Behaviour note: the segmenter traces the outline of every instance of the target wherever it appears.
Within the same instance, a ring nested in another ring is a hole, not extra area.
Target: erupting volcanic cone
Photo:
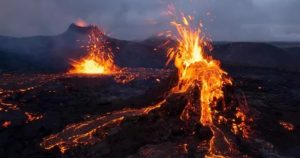
[[[71,74],[109,74],[117,72],[118,70],[117,66],[114,63],[112,50],[109,47],[104,35],[103,31],[101,31],[96,27],[92,27],[91,31],[89,33],[89,38],[88,45],[84,47],[86,48],[88,52],[86,56],[78,60],[71,60],[71,64],[72,68],[68,73]]]

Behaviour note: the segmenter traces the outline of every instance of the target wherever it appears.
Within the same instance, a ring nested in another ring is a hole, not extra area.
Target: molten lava
[[[150,112],[161,107],[167,100],[164,100],[154,105],[139,109],[126,109],[106,114],[95,118],[95,119],[75,124],[68,125],[63,131],[57,134],[49,135],[51,136],[46,137],[40,145],[45,149],[49,150],[57,146],[62,153],[69,149],[80,145],[84,145],[93,144],[104,139],[107,136],[111,134],[112,132],[111,128],[115,127],[122,123],[125,119],[136,116],[142,116],[146,115]],[[97,133],[97,136],[94,135]]]
[[[99,62],[97,60],[90,57],[87,57],[82,60],[78,62],[79,61],[73,61],[72,66],[75,68],[68,73],[76,73],[93,74],[101,74],[108,73],[105,71],[105,67]]]
[[[86,56],[79,60],[71,60],[71,64],[72,68],[68,73],[73,74],[110,74],[115,72],[119,69],[115,66],[113,58],[113,54],[110,48],[108,48],[108,44],[104,38],[104,36],[103,32],[96,30],[98,29],[93,29],[89,35],[89,39],[88,46],[86,46],[88,52],[87,56]]]
[[[212,49],[209,40],[205,38],[200,25],[195,28],[192,28],[193,16],[183,16],[180,22],[174,21],[170,23],[176,28],[178,35],[167,34],[167,37],[172,37],[177,41],[177,45],[168,51],[168,63],[173,61],[177,69],[178,81],[174,87],[168,92],[166,96],[174,96],[174,94],[179,93],[187,100],[183,103],[178,103],[184,107],[182,112],[179,112],[178,120],[186,122],[190,122],[202,125],[211,131],[212,136],[208,144],[209,148],[206,157],[220,158],[227,157],[241,157],[233,136],[241,136],[241,139],[248,139],[250,134],[247,123],[251,122],[251,118],[245,117],[248,112],[246,101],[238,98],[227,105],[224,96],[224,87],[233,85],[229,75],[221,68],[219,61],[215,60],[210,56],[206,52]],[[103,139],[110,134],[111,129],[132,117],[142,117],[154,111],[165,110],[168,115],[173,109],[169,109],[167,105],[174,104],[178,104],[169,102],[165,96],[161,101],[156,104],[140,109],[125,109],[100,116],[95,119],[67,126],[63,131],[45,138],[41,144],[43,148],[49,150],[57,146],[63,152],[71,148],[81,145],[93,144]],[[111,53],[105,53],[94,43],[91,44],[90,51],[90,55],[73,65],[76,69],[75,73],[113,72],[114,68]],[[126,83],[134,78],[134,76],[124,78],[121,76],[115,79],[121,83]],[[188,152],[189,144],[183,143],[184,154]],[[194,136],[196,128],[186,127],[193,130]],[[103,55],[108,55],[108,58],[104,59]],[[94,67],[85,69],[85,64],[88,67]],[[101,136],[95,139],[94,135]],[[92,37],[92,42],[97,39]],[[98,63],[96,59],[100,59]],[[196,112],[196,117],[193,117]],[[87,70],[93,70],[92,72]]]
[[[194,30],[189,26],[189,20],[193,20],[191,16],[187,18],[183,16],[182,23],[172,22],[172,23],[176,28],[179,35],[176,39],[178,44],[177,48],[170,49],[168,53],[169,61],[173,59],[178,70],[179,81],[176,87],[174,87],[173,92],[186,92],[190,88],[197,85],[201,93],[200,99],[201,105],[201,115],[200,122],[205,126],[210,126],[213,122],[213,113],[212,108],[216,106],[218,100],[223,99],[223,93],[222,89],[224,85],[228,84],[232,84],[230,78],[228,77],[226,72],[221,69],[219,62],[213,59],[205,53],[205,47],[210,48],[210,46],[201,35],[202,33],[201,27]]]
[[[235,114],[234,118],[227,118],[221,114],[226,111],[227,106],[224,102],[224,95],[223,88],[227,85],[232,85],[232,81],[226,72],[221,68],[219,61],[215,60],[205,52],[212,49],[211,44],[202,31],[202,23],[195,28],[193,28],[193,16],[182,16],[181,22],[173,21],[171,23],[177,30],[177,35],[170,35],[178,42],[177,47],[169,49],[168,54],[168,63],[173,60],[178,72],[178,76],[179,80],[177,85],[172,90],[173,93],[183,93],[188,95],[188,103],[184,111],[182,112],[181,119],[188,121],[190,117],[188,111],[199,112],[200,119],[199,122],[204,126],[209,127],[213,134],[213,136],[210,141],[209,153],[205,157],[225,157],[223,156],[238,154],[232,141],[228,138],[219,125],[222,124],[226,126],[231,125],[235,135],[242,134],[245,139],[249,136],[248,127],[245,122],[246,122],[245,114],[238,108],[231,111]],[[197,97],[198,101],[194,102],[195,96],[189,96],[190,92],[196,89],[199,93]],[[236,120],[241,120],[237,124]]]
[[[43,115],[36,114],[28,112],[25,112],[26,118],[27,116],[26,123],[28,123],[34,121],[39,120],[43,118]]]
[[[5,121],[2,125],[3,128],[7,128],[11,125],[11,121]]]
[[[294,125],[291,123],[283,121],[279,121],[279,124],[284,128],[289,131],[293,131],[294,129]]]

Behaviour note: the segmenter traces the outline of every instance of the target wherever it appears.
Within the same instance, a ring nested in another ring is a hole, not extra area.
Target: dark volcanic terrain
[[[68,75],[64,73],[70,68],[70,59],[78,59],[87,53],[81,46],[86,44],[88,35],[91,29],[99,29],[93,26],[81,27],[72,24],[65,33],[55,36],[42,36],[21,38],[5,37],[0,37],[0,158],[28,158],[53,157],[72,158],[127,157],[131,158],[144,157],[203,157],[208,150],[208,145],[212,135],[209,129],[195,124],[196,132],[190,135],[181,128],[189,126],[180,121],[178,115],[182,110],[185,99],[183,95],[177,94],[170,96],[166,95],[177,79],[174,68],[166,66],[166,50],[175,43],[170,40],[159,38],[150,38],[143,41],[127,41],[115,39],[105,36],[114,54],[115,63],[121,68],[126,67],[121,73],[109,75]],[[253,133],[258,137],[254,141],[261,146],[239,144],[242,152],[253,157],[300,157],[300,44],[296,42],[291,43],[285,42],[256,43],[250,42],[215,42],[211,55],[222,61],[222,66],[233,79],[232,91],[237,91],[245,98],[255,120],[251,126]],[[50,141],[62,143],[53,145],[43,141],[50,136],[57,133],[61,134],[59,138]],[[158,110],[150,110],[146,108],[160,101],[165,105]],[[80,137],[79,133],[83,133],[89,128],[92,132]],[[106,125],[105,121],[113,119]],[[123,115],[132,117],[117,117]]]
[[[29,74],[1,74],[1,91],[0,122],[3,126],[9,120],[9,125],[0,127],[0,157],[75,157],[122,157],[147,157],[144,152],[151,152],[149,156],[164,157],[168,155],[186,157],[191,156],[201,156],[207,148],[202,151],[196,151],[192,148],[187,148],[188,152],[183,151],[182,145],[190,138],[182,135],[174,130],[170,130],[168,126],[176,127],[175,124],[166,124],[155,121],[160,119],[152,115],[146,118],[133,118],[126,123],[122,125],[123,130],[117,130],[107,137],[104,142],[83,146],[76,147],[62,155],[57,148],[48,152],[40,147],[43,138],[61,131],[68,125],[72,123],[77,123],[87,120],[91,120],[99,115],[125,108],[143,108],[161,100],[165,93],[170,87],[173,72],[166,70],[144,69],[133,69],[125,75],[99,76],[74,76],[59,74],[55,75]],[[300,126],[299,121],[300,103],[300,77],[300,73],[285,72],[272,69],[245,67],[231,67],[225,67],[234,79],[235,87],[243,91],[247,99],[250,108],[257,113],[254,130],[269,146],[273,146],[272,152],[284,156],[299,157],[300,139]],[[203,139],[208,141],[210,137],[208,132],[200,130],[200,137],[193,141],[203,142]],[[293,124],[294,128],[291,132],[281,125],[280,120]],[[178,104],[169,99],[169,104],[174,106]],[[125,80],[134,76],[133,80]]]

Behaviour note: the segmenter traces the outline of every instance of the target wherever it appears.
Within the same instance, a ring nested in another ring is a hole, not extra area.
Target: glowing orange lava
[[[88,46],[86,46],[88,53],[88,55],[84,57],[79,60],[71,60],[71,63],[72,69],[67,73],[72,74],[110,74],[116,72],[118,68],[115,66],[113,58],[113,54],[111,50],[107,45],[103,32],[101,32],[95,29],[93,29],[89,36],[89,41]]]
[[[26,118],[27,116],[26,123],[28,123],[34,121],[39,120],[43,118],[43,115],[36,114],[28,112],[25,112]]]
[[[224,150],[233,150],[230,140],[228,140],[223,132],[215,124],[217,119],[215,115],[219,112],[215,110],[218,102],[222,101],[224,98],[223,86],[232,84],[232,82],[225,71],[221,67],[219,61],[215,60],[204,51],[210,50],[211,46],[210,44],[203,34],[201,24],[194,29],[191,25],[193,18],[192,16],[183,16],[180,22],[174,21],[170,23],[177,29],[178,35],[173,36],[177,42],[177,47],[171,48],[168,52],[168,56],[169,58],[168,63],[172,60],[174,60],[175,65],[178,70],[178,74],[179,80],[177,85],[171,90],[175,93],[184,93],[188,94],[188,91],[193,88],[197,88],[200,93],[199,95],[200,117],[200,122],[203,126],[207,126],[211,129],[213,136],[210,142],[210,149],[209,154],[205,157],[223,157]],[[193,98],[188,98],[192,100],[188,102],[187,108],[192,106],[191,105]],[[185,113],[186,117],[189,118]]]
[[[77,19],[75,23],[77,26],[82,27],[87,27],[88,25],[88,23],[81,19]]]
[[[279,121],[279,124],[284,128],[289,131],[293,131],[294,129],[294,125],[291,123],[283,121]]]
[[[2,127],[7,128],[11,125],[11,121],[5,121],[2,125]]]
[[[110,135],[112,130],[110,130],[109,126],[117,126],[123,122],[123,120],[131,117],[140,116],[146,115],[153,110],[160,108],[163,104],[167,102],[164,100],[154,105],[139,109],[126,109],[106,114],[95,118],[95,119],[75,124],[68,125],[63,131],[57,134],[49,135],[51,136],[46,137],[40,145],[45,149],[49,150],[55,147],[58,147],[62,153],[69,149],[80,145],[84,145],[93,144],[104,139],[106,136]],[[97,133],[96,138],[93,134]]]
[[[211,47],[201,36],[202,31],[200,27],[195,30],[189,27],[189,20],[193,20],[190,15],[189,18],[183,17],[182,23],[172,22],[172,23],[176,28],[178,32],[179,36],[177,37],[178,47],[174,49],[170,49],[168,53],[169,57],[169,61],[173,59],[178,70],[179,82],[173,90],[175,92],[184,92],[195,85],[199,86],[201,93],[200,99],[201,105],[201,117],[200,122],[205,126],[212,124],[212,112],[211,107],[214,107],[219,99],[223,98],[223,93],[222,89],[224,85],[232,83],[226,72],[221,69],[219,62],[213,59],[205,53],[205,47]]]

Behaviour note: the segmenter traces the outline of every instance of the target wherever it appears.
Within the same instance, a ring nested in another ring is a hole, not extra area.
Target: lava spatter
[[[91,28],[91,30],[88,37],[89,38],[88,45],[83,47],[87,49],[87,55],[82,58],[78,60],[71,59],[71,63],[72,69],[67,72],[70,74],[111,74],[116,72],[119,70],[117,66],[114,63],[113,55],[112,51],[109,47],[107,42],[104,38],[104,32],[99,30],[96,26]]]

